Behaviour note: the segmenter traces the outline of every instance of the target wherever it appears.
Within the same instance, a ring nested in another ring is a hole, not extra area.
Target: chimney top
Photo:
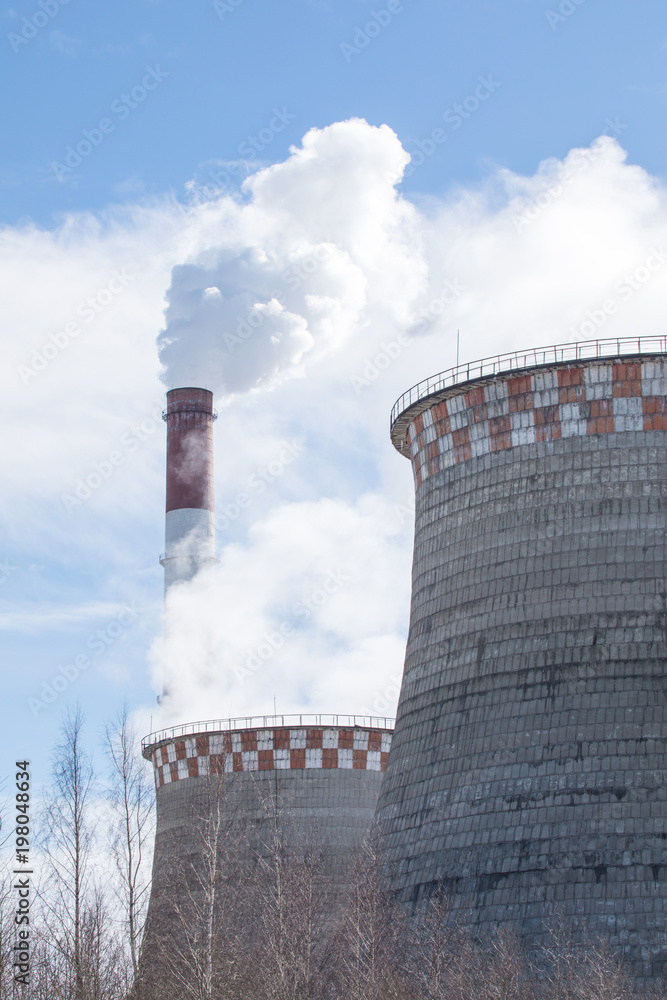
[[[213,407],[213,393],[209,390],[197,387],[173,388],[167,392],[167,407],[162,416],[165,421],[171,414],[190,412],[201,412],[211,415],[213,419],[217,419],[217,413]]]

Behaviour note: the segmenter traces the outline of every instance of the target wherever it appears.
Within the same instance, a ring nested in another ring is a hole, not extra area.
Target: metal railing
[[[544,367],[580,360],[598,359],[634,355],[655,355],[667,353],[667,336],[649,336],[636,338],[614,338],[564,344],[512,352],[480,360],[461,364],[418,383],[401,395],[392,408],[390,422],[391,431],[402,413],[417,402],[433,394],[453,387],[458,384],[508,373],[513,371]]]
[[[201,412],[211,416],[214,421],[218,419],[218,411],[214,408],[208,408],[205,404],[194,402],[192,403],[188,402],[184,403],[180,402],[179,403],[169,404],[162,412],[162,420],[166,422],[168,417],[175,414],[185,412]]]
[[[165,563],[169,561],[175,561],[181,559],[186,560],[192,557],[188,556],[172,556],[164,552],[159,555],[158,563],[164,567]],[[221,559],[220,555],[216,553],[211,555],[202,556],[197,559],[201,566],[213,563],[220,563]]]
[[[243,731],[253,729],[284,728],[333,727],[372,729],[393,729],[395,720],[387,717],[305,714],[289,714],[242,717],[222,720],[210,720],[173,727],[152,733],[142,740],[142,753],[160,743],[182,737],[230,731]]]

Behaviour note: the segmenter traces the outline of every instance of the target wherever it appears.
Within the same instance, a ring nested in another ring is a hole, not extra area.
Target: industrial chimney
[[[167,394],[167,408],[162,415],[167,425],[167,454],[165,552],[160,560],[165,570],[165,593],[174,583],[190,580],[201,569],[215,560],[214,492],[213,473],[213,422],[217,417],[213,404],[213,393],[203,388],[186,387],[172,389]]]

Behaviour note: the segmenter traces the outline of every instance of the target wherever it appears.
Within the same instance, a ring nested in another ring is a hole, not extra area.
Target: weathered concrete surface
[[[636,975],[649,979],[662,973],[667,959],[667,664],[665,583],[667,514],[667,362],[664,357],[615,363],[584,362],[534,374],[504,376],[443,394],[409,426],[408,438],[417,486],[411,623],[395,733],[377,812],[403,899],[418,903],[441,881],[452,889],[454,903],[481,932],[508,923],[534,946],[544,940],[545,922],[563,916],[584,932],[602,933],[633,962]]]
[[[378,796],[391,741],[391,730],[341,726],[291,726],[282,724],[258,729],[204,733],[165,740],[147,747],[143,754],[154,761],[157,790],[157,818],[152,887],[142,959],[142,980],[149,997],[170,983],[169,957],[180,945],[192,906],[207,891],[213,843],[218,849],[218,879],[251,884],[258,861],[270,862],[278,849],[296,860],[308,852],[321,858],[320,875],[326,877],[332,901],[346,887],[355,853],[372,829]],[[247,920],[243,890],[235,896],[238,920]]]

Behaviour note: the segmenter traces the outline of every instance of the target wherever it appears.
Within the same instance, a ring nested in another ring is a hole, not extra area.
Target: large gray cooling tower
[[[661,975],[667,959],[667,648],[666,640],[667,422],[667,337],[569,345],[529,351],[464,366],[417,386],[399,400],[392,414],[392,443],[412,462],[416,485],[416,516],[410,632],[395,732],[377,815],[386,838],[399,894],[417,908],[439,884],[450,890],[453,905],[482,933],[504,923],[537,947],[545,940],[545,922],[573,922],[576,939],[601,932],[632,962],[638,977]]]

